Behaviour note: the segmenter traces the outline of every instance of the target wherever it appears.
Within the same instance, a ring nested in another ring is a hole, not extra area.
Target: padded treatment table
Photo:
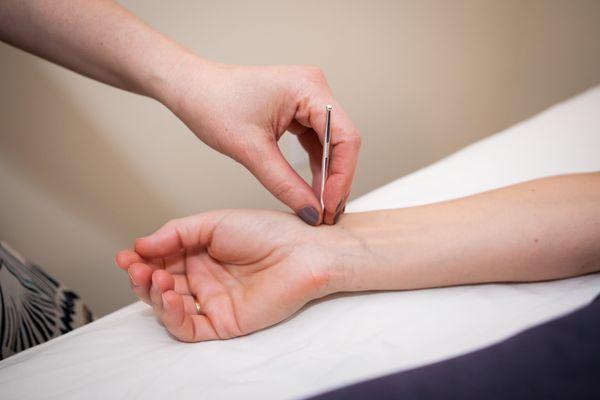
[[[576,278],[540,283],[475,285],[401,292],[385,292],[339,295],[310,304],[294,316],[275,326],[241,338],[192,344],[181,343],[170,337],[154,317],[149,306],[137,302],[86,326],[0,362],[0,399],[241,399],[287,399],[300,398],[383,374],[412,368],[475,350],[502,340],[524,329],[572,311],[590,302],[600,291],[600,273]],[[428,167],[390,183],[352,202],[348,208],[349,212],[417,205],[455,198],[544,176],[600,170],[600,88],[594,88],[513,127],[476,143]]]

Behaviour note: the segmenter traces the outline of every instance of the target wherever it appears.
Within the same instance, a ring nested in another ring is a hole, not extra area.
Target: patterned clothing
[[[92,321],[92,315],[83,302],[76,293],[68,289],[47,274],[39,267],[27,261],[5,243],[0,241],[0,360],[9,356],[63,334]]]

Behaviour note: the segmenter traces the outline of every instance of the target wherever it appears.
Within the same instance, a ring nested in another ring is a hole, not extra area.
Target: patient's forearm
[[[456,200],[425,206],[403,209],[351,214],[344,216],[340,223],[353,237],[358,238],[369,259],[345,260],[344,267],[335,272],[337,289],[344,291],[410,289],[487,282],[528,281],[555,279],[584,274],[600,270],[600,173],[561,176],[533,181]]]
[[[118,266],[128,271],[133,289],[139,298],[151,304],[166,328],[182,341],[196,341],[239,336],[277,323],[287,318],[309,301],[336,292],[347,291],[411,289],[485,282],[530,281],[563,278],[600,270],[600,174],[581,174],[534,181],[453,201],[405,209],[348,214],[335,226],[310,227],[292,216],[281,212],[249,210],[218,210],[171,221],[149,236],[136,240],[135,250],[124,250],[117,257]]]

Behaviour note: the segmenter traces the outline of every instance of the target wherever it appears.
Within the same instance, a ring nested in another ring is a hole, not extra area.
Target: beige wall
[[[142,18],[208,58],[239,64],[313,64],[323,68],[337,97],[361,129],[365,141],[353,197],[425,165],[484,136],[489,135],[552,104],[600,82],[600,1],[302,1],[223,1],[215,2],[146,0],[121,2]],[[115,251],[169,219],[218,207],[282,207],[241,167],[204,146],[174,117],[154,101],[112,89],[0,44],[0,194],[0,236],[82,294],[97,314],[104,314],[132,301],[126,277],[112,265]]]

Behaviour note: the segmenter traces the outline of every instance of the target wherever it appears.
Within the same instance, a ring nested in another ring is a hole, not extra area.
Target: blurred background
[[[208,59],[237,64],[311,64],[323,69],[336,96],[363,133],[363,147],[352,198],[420,168],[475,141],[518,122],[554,104],[600,83],[600,1],[545,1],[537,0],[491,1],[470,0],[408,1],[192,1],[133,0],[120,2],[150,24]],[[169,219],[217,208],[284,208],[241,166],[203,145],[176,117],[155,101],[105,86],[0,43],[0,237],[81,295],[98,317],[133,301],[126,276],[113,265],[115,251],[130,245],[135,237],[147,234]],[[280,143],[295,166],[306,176],[306,161],[291,135]]]

